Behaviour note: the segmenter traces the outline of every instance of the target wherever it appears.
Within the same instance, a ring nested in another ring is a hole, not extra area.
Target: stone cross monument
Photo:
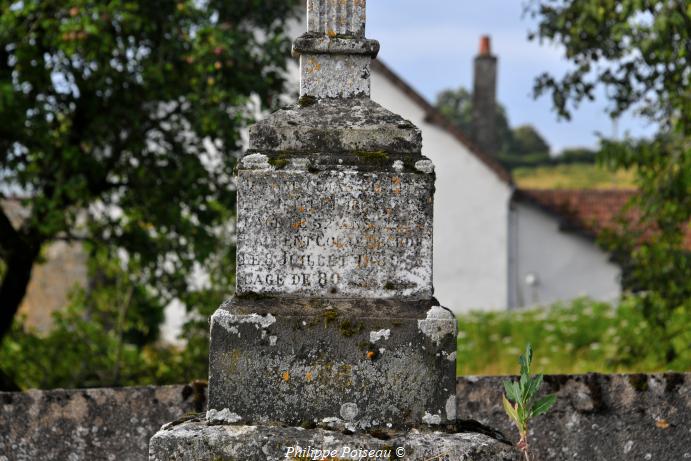
[[[300,57],[300,99],[295,106],[279,111],[250,128],[249,149],[238,165],[237,254],[237,284],[235,296],[218,308],[211,319],[209,400],[207,416],[164,427],[150,442],[151,460],[212,460],[318,459],[299,449],[332,450],[324,459],[352,459],[345,447],[376,450],[401,449],[395,454],[364,459],[425,459],[438,454],[512,453],[510,449],[483,435],[455,433],[456,322],[452,313],[435,302],[432,284],[432,224],[434,169],[432,162],[421,155],[421,133],[413,124],[370,100],[370,62],[378,53],[379,43],[365,38],[365,0],[307,0],[307,33],[295,40],[293,52]]]

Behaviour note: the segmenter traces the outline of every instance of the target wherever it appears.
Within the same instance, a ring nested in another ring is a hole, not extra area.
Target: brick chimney
[[[477,146],[487,153],[495,155],[498,149],[498,143],[496,125],[496,94],[497,58],[491,52],[491,41],[489,35],[483,35],[480,39],[479,53],[474,60],[473,110],[472,115],[472,137]]]

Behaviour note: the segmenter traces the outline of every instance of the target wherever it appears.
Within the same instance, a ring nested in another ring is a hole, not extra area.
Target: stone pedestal
[[[152,460],[281,459],[311,459],[287,452],[290,447],[357,448],[371,450],[394,446],[403,447],[406,459],[510,459],[511,449],[483,436],[455,434],[456,319],[433,298],[432,257],[434,166],[422,153],[422,140],[418,127],[369,100],[369,63],[378,50],[378,43],[364,38],[364,0],[308,0],[308,32],[294,43],[294,51],[301,59],[301,99],[292,107],[280,110],[251,128],[248,151],[238,165],[237,262],[236,296],[219,308],[211,318],[209,400],[207,418],[162,430],[151,441]],[[341,453],[325,459],[354,459]],[[390,456],[356,459],[397,459]]]
[[[212,318],[209,389],[209,408],[219,410],[228,409],[227,419],[249,423],[279,422],[301,426],[325,425],[356,431],[378,427],[397,428],[413,427],[420,424],[445,424],[455,419],[455,374],[456,322],[450,312],[427,301],[405,303],[387,300],[326,300],[250,299],[236,298],[216,311]]]

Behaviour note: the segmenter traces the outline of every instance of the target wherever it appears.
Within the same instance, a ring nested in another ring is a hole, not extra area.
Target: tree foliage
[[[559,79],[545,72],[536,79],[535,95],[551,94],[554,107],[560,116],[569,119],[572,109],[584,100],[594,100],[598,86],[604,88],[610,105],[609,111],[614,117],[632,109],[669,127],[673,120],[678,119],[688,128],[691,90],[689,86],[689,67],[691,16],[687,2],[683,0],[531,0],[527,6],[527,12],[538,21],[537,29],[530,33],[529,38],[558,43],[563,46],[565,56],[573,65],[572,69]]]
[[[0,287],[0,337],[7,332],[22,298],[41,247],[57,239],[82,239],[137,268],[126,273],[132,283],[147,287],[162,305],[175,298],[190,297],[191,273],[215,256],[223,229],[234,209],[232,171],[241,143],[240,130],[250,122],[258,103],[268,108],[283,89],[283,71],[290,46],[283,29],[295,3],[276,0],[172,0],[91,2],[84,0],[0,0],[0,197],[20,194],[31,215],[16,229],[0,209],[0,257],[6,267]]]
[[[437,109],[472,140],[473,139],[472,116],[472,110],[473,104],[472,97],[472,93],[462,87],[455,90],[444,90],[438,94],[436,104]],[[501,104],[497,103],[495,107],[496,126],[499,150],[503,152],[508,149],[512,141],[512,137],[511,130],[505,108]]]
[[[560,79],[545,73],[536,79],[535,96],[550,94],[556,111],[561,117],[569,118],[572,110],[582,101],[594,99],[598,87],[604,89],[610,104],[608,111],[615,117],[631,110],[659,126],[659,132],[650,140],[627,139],[621,142],[604,140],[601,155],[604,163],[614,168],[633,169],[636,173],[638,193],[623,217],[621,231],[608,235],[605,241],[618,255],[625,268],[624,282],[628,288],[639,293],[640,308],[654,336],[647,344],[661,350],[668,363],[672,363],[682,353],[677,346],[680,334],[674,320],[680,311],[691,311],[691,264],[689,252],[684,246],[684,235],[688,230],[691,217],[691,87],[691,10],[685,0],[532,0],[526,9],[537,21],[537,27],[530,38],[559,43],[573,67]]]
[[[511,153],[518,155],[541,154],[549,156],[550,146],[538,131],[531,125],[522,125],[512,129],[512,146]]]
[[[512,168],[517,165],[525,163],[532,164],[549,162],[550,147],[534,126],[524,125],[511,129],[505,107],[498,103],[495,107],[496,126],[498,141],[498,157],[507,167]],[[437,95],[436,108],[473,141],[472,112],[472,95],[466,88],[461,87],[456,90],[445,90]]]

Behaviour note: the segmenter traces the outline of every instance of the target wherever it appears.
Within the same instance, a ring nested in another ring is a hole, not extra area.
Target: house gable
[[[509,204],[513,188],[509,173],[491,157],[484,155],[477,149],[421,96],[380,62],[374,61],[372,68],[372,99],[389,109],[404,116],[421,129],[423,140],[423,153],[435,163],[436,181],[434,232],[434,275],[435,295],[442,304],[457,312],[473,309],[505,309],[508,303],[508,222]]]

